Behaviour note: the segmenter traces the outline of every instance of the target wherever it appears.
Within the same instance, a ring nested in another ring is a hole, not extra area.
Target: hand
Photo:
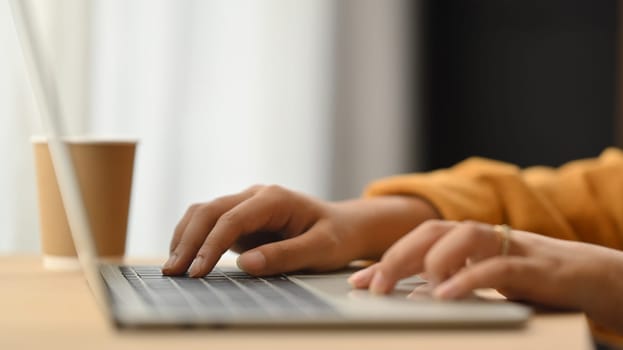
[[[182,274],[188,270],[190,277],[200,277],[210,272],[222,254],[230,248],[243,253],[238,259],[238,265],[250,274],[267,275],[304,269],[318,271],[337,269],[358,258],[377,258],[397,239],[425,220],[436,217],[435,210],[425,201],[410,197],[381,197],[333,203],[319,200],[276,186],[255,186],[245,191],[190,207],[176,228],[170,247],[170,257],[163,267],[163,273],[169,275]]]
[[[479,288],[494,288],[510,299],[530,301],[552,306],[584,310],[595,322],[623,331],[623,252],[584,243],[559,240],[521,231],[512,231],[510,235],[508,256],[501,256],[503,236],[490,225],[470,222],[463,223],[433,220],[423,224],[401,239],[386,252],[380,262],[354,274],[349,280],[356,288],[368,288],[375,293],[389,293],[400,279],[423,272],[434,286],[433,295],[441,299],[451,299],[460,298]]]

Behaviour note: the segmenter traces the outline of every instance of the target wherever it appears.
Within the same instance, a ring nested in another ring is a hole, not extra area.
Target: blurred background
[[[127,248],[130,255],[165,256],[173,228],[188,205],[245,189],[253,184],[278,184],[325,199],[336,200],[358,196],[367,182],[388,175],[446,167],[474,154],[523,165],[558,165],[572,159],[595,156],[607,146],[621,144],[619,72],[619,1],[557,0],[419,0],[252,0],[241,2],[223,0],[55,0],[33,0],[37,21],[59,80],[66,123],[71,134],[139,138]],[[0,3],[0,126],[0,252],[39,252],[36,193],[30,135],[40,133],[35,108],[6,1]]]

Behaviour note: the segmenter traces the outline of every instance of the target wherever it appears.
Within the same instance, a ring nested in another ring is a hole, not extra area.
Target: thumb
[[[321,231],[312,229],[304,234],[288,239],[259,246],[240,255],[237,261],[239,268],[252,275],[260,276],[263,275],[271,275],[305,269],[320,270],[327,270],[340,267],[348,263],[347,259],[344,255],[343,261],[335,261],[327,256],[327,252],[335,251],[336,245],[336,240],[329,237],[329,235]]]

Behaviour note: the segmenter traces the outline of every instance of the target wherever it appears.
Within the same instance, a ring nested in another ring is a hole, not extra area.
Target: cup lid
[[[133,138],[116,136],[92,135],[83,135],[79,136],[65,136],[60,138],[65,142],[73,144],[134,144],[138,143],[138,138]],[[36,144],[41,143],[46,143],[48,138],[47,136],[41,135],[34,135],[30,137],[30,142]]]

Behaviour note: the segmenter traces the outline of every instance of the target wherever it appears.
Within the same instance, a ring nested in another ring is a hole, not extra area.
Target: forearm
[[[430,203],[418,197],[412,196],[380,196],[371,198],[358,199],[335,203],[335,208],[350,219],[348,223],[349,227],[345,228],[346,238],[353,250],[353,256],[357,259],[379,259],[388,248],[401,237],[426,220],[440,218],[439,214]]]

